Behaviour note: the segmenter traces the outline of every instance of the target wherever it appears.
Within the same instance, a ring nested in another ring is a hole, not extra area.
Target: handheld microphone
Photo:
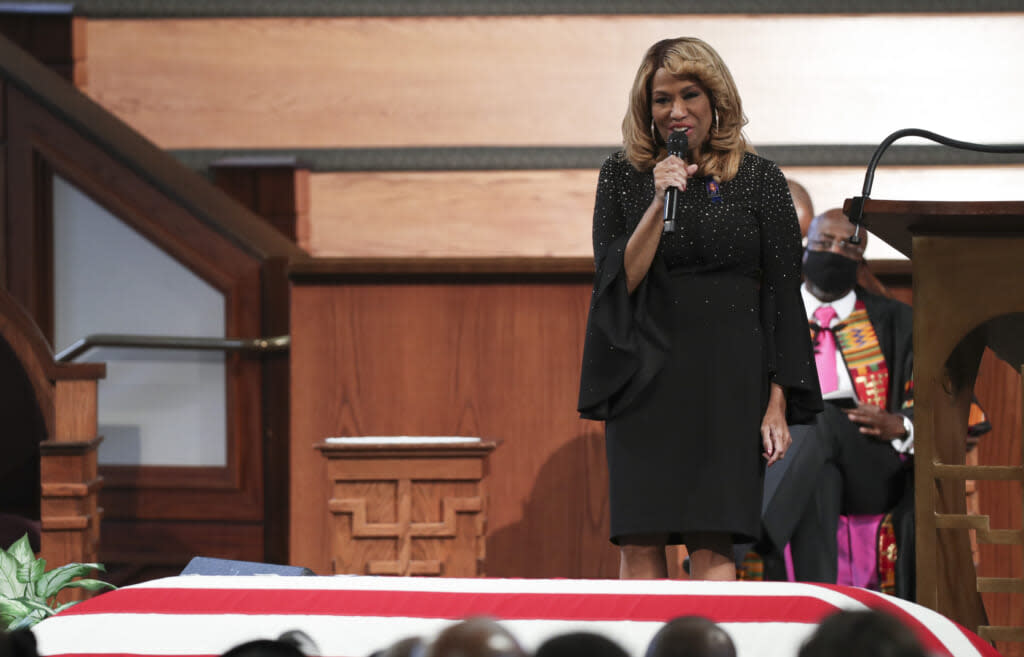
[[[674,232],[678,207],[680,190],[675,186],[667,188],[664,206],[664,217],[663,234]],[[684,159],[688,149],[688,137],[685,131],[677,130],[670,134],[667,141],[667,148],[669,155],[674,155]]]

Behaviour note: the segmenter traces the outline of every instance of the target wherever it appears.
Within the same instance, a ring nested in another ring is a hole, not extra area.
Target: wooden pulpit
[[[988,516],[966,514],[964,484],[968,480],[1024,481],[1024,468],[1020,463],[965,466],[965,442],[970,404],[981,358],[986,346],[1020,372],[1024,359],[1024,202],[930,202],[865,200],[864,223],[871,231],[912,259],[913,275],[914,349],[916,545],[917,601],[956,621],[991,641],[1024,641],[1024,618],[1011,627],[994,627],[988,623],[981,597],[982,592],[1024,593],[1024,580],[1012,577],[978,577],[972,559],[969,530],[975,530],[978,543],[1024,545],[1024,530],[1017,528],[992,528]],[[1001,571],[1010,572],[1011,564],[1001,564]],[[843,209],[850,212],[852,198]]]
[[[474,438],[448,437],[367,437],[328,439],[316,446],[327,462],[327,486],[329,498],[322,501],[324,508],[322,519],[328,527],[331,574],[472,577],[484,576],[487,505],[486,480],[488,456],[498,443]]]

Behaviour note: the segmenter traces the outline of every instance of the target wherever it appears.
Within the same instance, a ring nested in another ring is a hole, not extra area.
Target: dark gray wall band
[[[182,0],[80,0],[74,3],[76,13],[97,18],[272,17],[421,16],[478,16],[567,14],[572,15],[597,14],[641,15],[648,14],[852,14],[875,13],[976,13],[1024,11],[1021,0],[707,0],[514,0]],[[9,4],[28,5],[55,4],[48,2],[22,2]]]
[[[599,147],[452,147],[348,149],[239,150],[172,150],[172,154],[190,169],[206,173],[213,163],[230,164],[243,162],[250,166],[292,166],[297,164],[316,172],[499,170],[539,170],[598,169],[608,155],[619,148],[614,145]],[[883,156],[879,166],[946,166],[1023,165],[1023,154],[986,154],[940,146],[918,145],[892,145]],[[876,149],[875,145],[823,145],[780,145],[759,147],[758,153],[784,167],[866,167]]]

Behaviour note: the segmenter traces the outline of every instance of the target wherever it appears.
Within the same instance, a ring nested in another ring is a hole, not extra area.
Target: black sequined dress
[[[783,174],[772,161],[747,153],[735,178],[710,191],[707,180],[695,177],[680,196],[681,215],[674,233],[663,235],[649,272],[631,296],[627,291],[623,266],[625,244],[654,196],[653,173],[637,171],[621,152],[609,157],[602,167],[596,196],[593,231],[596,273],[584,349],[579,407],[582,417],[606,421],[606,447],[610,481],[611,541],[628,534],[668,533],[672,543],[681,543],[686,532],[710,531],[731,533],[738,543],[758,538],[764,469],[760,428],[772,381],[786,388],[789,423],[808,422],[822,408],[812,349],[800,292],[800,236],[795,212]]]

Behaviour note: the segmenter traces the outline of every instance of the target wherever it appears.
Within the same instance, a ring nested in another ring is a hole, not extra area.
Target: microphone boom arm
[[[850,238],[851,243],[857,244],[861,242],[860,231],[863,221],[863,207],[872,189],[875,170],[884,152],[894,141],[907,136],[915,136],[925,138],[950,147],[981,152],[994,153],[1024,153],[1024,147],[1017,145],[1002,145],[998,146],[979,144],[956,140],[923,129],[907,128],[892,133],[882,141],[876,149],[868,165],[863,184],[862,195],[851,199],[850,214],[849,218],[855,227],[854,235]]]

